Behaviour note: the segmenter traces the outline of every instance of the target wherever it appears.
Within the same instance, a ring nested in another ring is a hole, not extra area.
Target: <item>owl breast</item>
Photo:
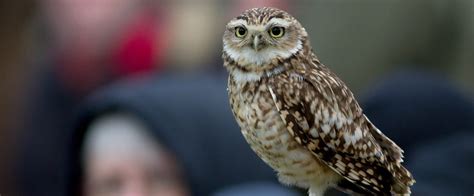
[[[273,103],[270,93],[263,82],[260,83],[248,84],[241,86],[230,83],[229,87],[230,91],[230,100],[234,114],[245,138],[252,148],[262,160],[278,172],[279,180],[283,183],[291,185],[295,185],[306,188],[312,185],[324,185],[328,186],[338,181],[339,176],[328,167],[320,162],[313,154],[296,142],[286,129],[286,127]]]

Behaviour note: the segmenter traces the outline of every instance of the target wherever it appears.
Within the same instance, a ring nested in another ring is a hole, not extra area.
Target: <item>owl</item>
[[[245,139],[260,158],[277,172],[279,181],[285,184],[306,188],[310,196],[323,195],[328,188],[333,187],[349,194],[360,195],[410,195],[410,187],[415,182],[409,171],[401,165],[403,157],[401,148],[381,132],[365,115],[349,89],[336,75],[320,62],[312,50],[307,32],[297,20],[283,10],[265,7],[246,10],[227,24],[223,37],[223,56],[224,66],[229,73],[228,88],[231,109]]]

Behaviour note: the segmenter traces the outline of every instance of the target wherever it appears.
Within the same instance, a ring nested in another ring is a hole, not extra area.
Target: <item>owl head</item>
[[[244,11],[241,15],[233,19],[226,25],[226,29],[223,38],[223,45],[224,55],[240,65],[245,67],[249,70],[262,69],[276,60],[283,60],[289,58],[299,52],[306,45],[307,39],[307,33],[300,23],[290,15],[284,11],[274,8],[265,7],[263,8],[255,8]]]

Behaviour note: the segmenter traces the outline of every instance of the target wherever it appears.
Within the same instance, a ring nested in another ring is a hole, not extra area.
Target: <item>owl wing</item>
[[[290,73],[278,75],[270,78],[268,87],[278,111],[288,130],[298,143],[304,146],[318,158],[339,174],[356,187],[374,195],[390,195],[390,192],[399,181],[405,182],[412,179],[409,172],[400,165],[402,154],[401,149],[371,124],[362,112],[353,95],[347,88],[344,83],[328,70],[324,69],[297,70]],[[403,174],[397,175],[398,170],[402,170]],[[395,192],[407,192],[405,190]],[[405,174],[410,175],[405,178]],[[402,186],[407,184],[402,182]]]

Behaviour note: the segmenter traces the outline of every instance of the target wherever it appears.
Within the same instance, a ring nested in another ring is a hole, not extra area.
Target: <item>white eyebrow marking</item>
[[[239,20],[236,20],[229,22],[228,26],[231,27],[242,26],[240,25],[244,26],[247,25],[247,21],[246,21],[242,19],[237,19]]]
[[[279,18],[272,18],[268,23],[268,24],[275,25],[280,25],[284,27],[287,27],[291,25],[291,22],[289,22],[286,20]]]

